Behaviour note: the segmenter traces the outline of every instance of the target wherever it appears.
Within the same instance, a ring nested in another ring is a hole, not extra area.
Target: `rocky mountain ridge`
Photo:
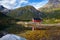
[[[24,20],[30,20],[35,17],[35,18],[43,16],[42,15],[42,13],[34,8],[33,6],[24,6],[26,7],[22,7],[15,10],[12,10],[10,13],[6,14],[17,19]]]
[[[47,4],[41,8],[60,8],[60,0],[49,0]]]

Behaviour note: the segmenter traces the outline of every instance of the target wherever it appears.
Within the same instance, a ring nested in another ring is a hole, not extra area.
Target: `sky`
[[[23,6],[29,5],[33,6],[37,9],[45,5],[48,1],[49,0],[0,0],[0,5],[2,5],[7,8],[10,9],[15,9],[21,7],[25,7]]]

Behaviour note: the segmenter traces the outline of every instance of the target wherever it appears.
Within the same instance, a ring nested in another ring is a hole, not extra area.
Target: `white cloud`
[[[0,5],[2,5],[7,8],[9,9],[13,9],[18,7],[23,3],[28,3],[28,1],[26,0],[1,0],[0,3]]]
[[[28,0],[20,0],[20,3],[28,3]]]
[[[37,3],[33,2],[31,3],[27,0],[1,0],[0,3],[0,5],[2,5],[7,8],[10,9],[14,9],[20,7],[24,4],[24,6],[27,5],[31,5],[35,7],[36,9],[43,6],[43,5],[47,3],[47,0],[40,2],[35,2]]]

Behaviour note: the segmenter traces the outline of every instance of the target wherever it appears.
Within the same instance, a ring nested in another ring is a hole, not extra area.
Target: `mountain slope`
[[[31,20],[32,18],[42,16],[42,13],[34,8],[33,6],[24,6],[26,7],[22,7],[15,10],[13,10],[8,14],[7,15],[11,16],[17,19],[24,20]]]
[[[1,13],[6,14],[10,12],[10,10],[1,5],[0,6],[0,12],[3,12]]]
[[[49,0],[49,1],[46,5],[39,9],[40,11],[46,14],[47,18],[53,18],[60,19],[60,0]]]
[[[52,9],[53,10],[57,8],[60,8],[60,0],[49,0],[47,4],[38,10],[48,10]]]
[[[1,12],[0,13],[0,31],[5,29],[6,28],[7,28],[14,24],[15,20],[15,19],[10,17],[6,15]]]
[[[60,8],[60,0],[49,0],[48,3],[42,8]]]
[[[7,27],[8,25],[7,26],[8,22],[8,18],[10,18],[0,12],[0,30],[1,30]]]

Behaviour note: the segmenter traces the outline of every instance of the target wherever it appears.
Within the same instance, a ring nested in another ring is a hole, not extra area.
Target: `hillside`
[[[41,8],[49,8],[47,9],[54,8],[60,8],[60,0],[49,0],[47,4]]]
[[[10,13],[6,14],[17,19],[24,20],[31,20],[32,18],[42,16],[42,13],[34,8],[33,6],[24,6],[26,7],[22,7],[14,10],[13,9]]]
[[[6,15],[7,14],[8,14],[7,12],[6,14],[4,13],[9,11],[4,10],[6,11],[3,10],[6,9],[2,6],[0,6],[0,31],[6,31],[12,33],[16,33],[24,30],[28,28],[25,28],[24,26],[16,24],[17,19],[14,18],[10,16]],[[2,9],[2,10],[1,11],[1,9]],[[8,9],[7,8],[7,10],[8,10]]]
[[[14,24],[15,19],[12,18],[0,12],[0,31],[5,29],[6,28],[7,28]]]
[[[49,0],[49,1],[46,5],[39,9],[40,11],[46,14],[47,18],[51,18],[60,19],[60,0]]]

